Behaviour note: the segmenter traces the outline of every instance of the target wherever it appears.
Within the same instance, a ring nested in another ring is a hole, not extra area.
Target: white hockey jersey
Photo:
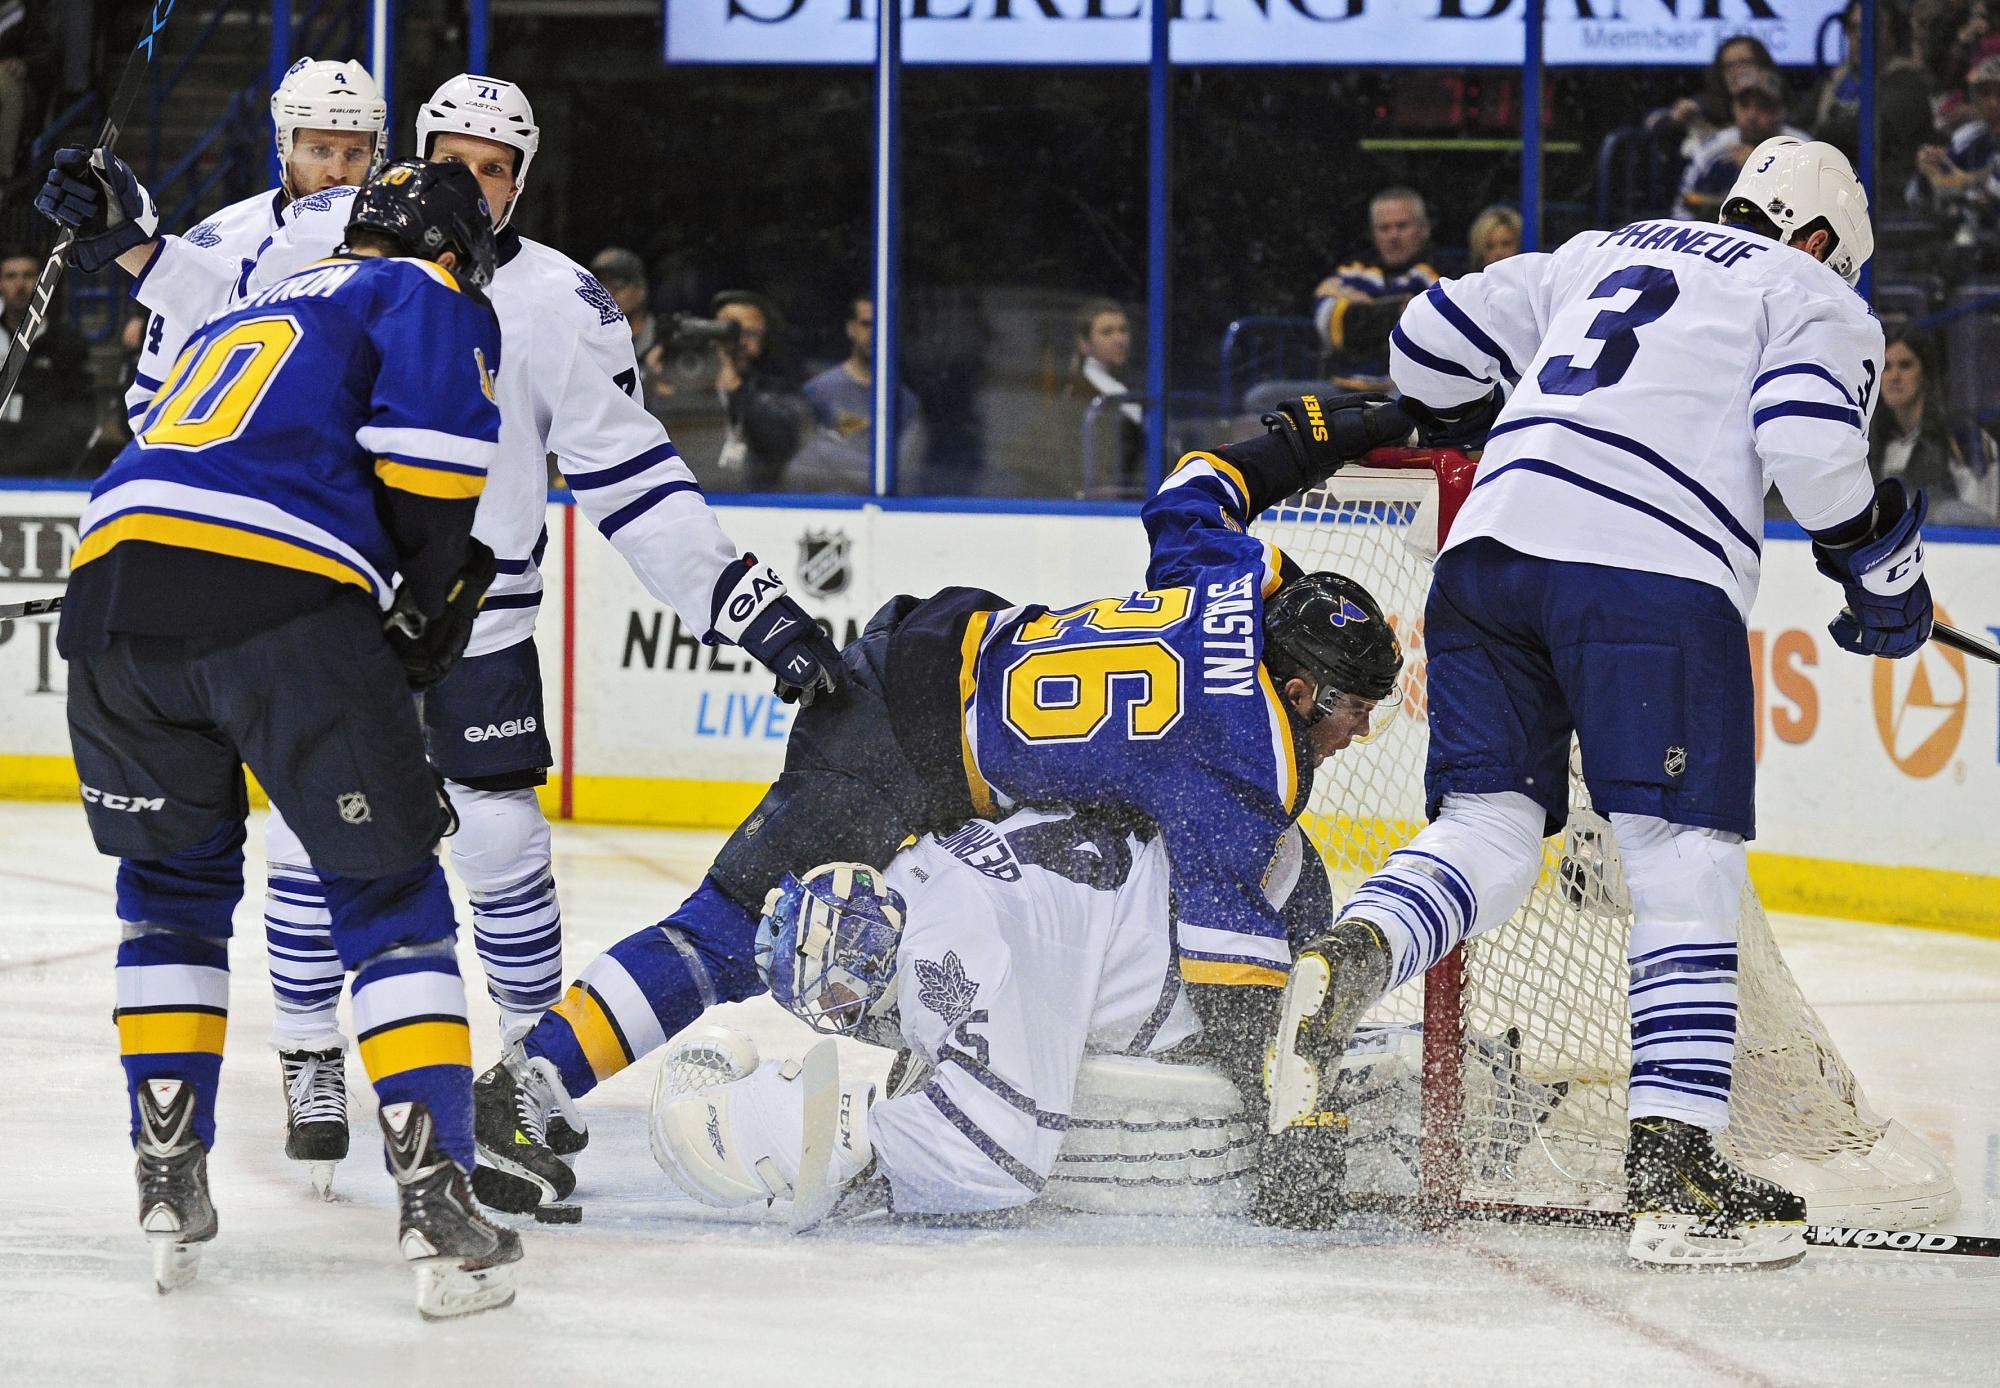
[[[1759,580],[1764,495],[1774,481],[1795,518],[1809,531],[1829,528],[1860,515],[1872,501],[1866,437],[1884,355],[1883,332],[1864,301],[1834,272],[1805,253],[1741,229],[1659,220],[1576,236],[1553,254],[1523,254],[1461,279],[1443,281],[1409,304],[1391,338],[1391,372],[1401,392],[1438,410],[1464,405],[1502,384],[1509,391],[1447,544],[1488,536],[1526,554],[1693,578],[1724,589],[1747,617]]]
[[[240,292],[240,282],[282,221],[289,198],[279,187],[226,206],[180,236],[163,236],[161,249],[133,287],[133,296],[150,310],[134,380],[124,396],[128,418],[135,422],[148,406],[189,337],[207,319],[227,309]],[[155,305],[162,302],[172,306],[171,313]]]
[[[499,451],[478,506],[473,533],[494,551],[499,569],[465,653],[475,656],[510,647],[531,636],[543,588],[539,568],[547,500],[547,459],[552,454],[582,510],[623,555],[647,589],[702,634],[711,630],[714,588],[722,569],[739,557],[664,429],[639,403],[639,374],[626,321],[607,291],[586,271],[553,249],[504,229],[499,239],[500,265],[488,291],[502,330],[502,367],[495,381],[501,416]],[[343,241],[354,188],[329,189],[294,203],[246,272],[177,238],[165,238],[167,283],[149,292],[197,309],[222,288],[227,295],[257,292],[330,253]]]

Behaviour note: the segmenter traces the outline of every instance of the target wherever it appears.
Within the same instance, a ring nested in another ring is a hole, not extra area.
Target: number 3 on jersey
[[[297,321],[288,315],[242,321],[205,344],[198,355],[184,353],[163,385],[153,412],[137,436],[146,446],[198,450],[238,437],[301,336]]]
[[[1118,692],[1126,692],[1124,737],[1146,740],[1161,737],[1179,721],[1183,705],[1183,665],[1179,655],[1160,639],[1082,640],[1094,633],[1132,634],[1165,631],[1185,620],[1192,602],[1192,590],[1177,588],[1145,592],[1122,599],[1103,599],[1063,612],[1051,612],[1022,625],[1013,639],[1017,644],[1046,646],[1016,661],[1006,672],[1001,718],[1014,733],[1030,743],[1088,741],[1111,721]]]
[[[1609,298],[1626,289],[1639,292],[1625,309],[1607,309],[1597,315],[1583,335],[1602,344],[1590,365],[1578,366],[1573,355],[1554,356],[1545,362],[1537,377],[1538,386],[1546,394],[1578,396],[1618,383],[1630,369],[1639,347],[1638,330],[1658,320],[1673,306],[1682,291],[1669,268],[1647,265],[1629,265],[1607,276],[1589,294],[1592,300]]]

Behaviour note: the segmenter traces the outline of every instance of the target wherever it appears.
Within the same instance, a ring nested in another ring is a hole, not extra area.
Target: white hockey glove
[[[776,570],[747,553],[724,569],[715,586],[710,643],[723,642],[738,645],[776,675],[776,691],[783,701],[808,705],[821,694],[836,695],[847,681],[838,648],[788,592]]]
[[[126,163],[106,149],[91,151],[73,147],[59,150],[34,205],[44,216],[76,233],[70,256],[80,272],[90,273],[112,263],[125,251],[155,238],[159,218],[151,196]]]

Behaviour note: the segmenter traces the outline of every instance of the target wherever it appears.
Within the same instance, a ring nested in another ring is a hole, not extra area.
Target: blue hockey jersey
[[[95,485],[83,518],[63,628],[64,644],[107,630],[173,635],[248,630],[344,590],[364,594],[382,610],[392,604],[395,580],[442,583],[456,567],[499,432],[492,377],[499,364],[499,331],[486,301],[463,293],[450,273],[425,260],[336,258],[308,267],[205,325],[190,338],[129,444]],[[438,535],[447,537],[431,565],[420,557]]]
[[[1303,733],[1262,664],[1264,600],[1296,570],[1277,548],[1245,532],[1250,519],[1276,498],[1217,453],[1188,455],[1142,512],[1152,546],[1146,591],[1058,610],[1032,606],[971,614],[962,650],[964,757],[973,803],[987,815],[1000,803],[1117,804],[1141,812],[1159,825],[1170,859],[1182,977],[1189,983],[1281,986],[1292,963],[1285,926],[1263,890],[1280,842],[1308,799],[1313,766]]]

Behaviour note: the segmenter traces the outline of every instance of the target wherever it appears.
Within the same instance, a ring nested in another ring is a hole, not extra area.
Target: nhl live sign
[[[1531,0],[1171,0],[1170,59],[1182,64],[1516,65],[1525,59],[1524,15]],[[1545,58],[1548,65],[1704,64],[1724,37],[1754,33],[1786,65],[1812,64],[1821,23],[1842,9],[1841,0],[1546,0]],[[902,0],[904,60],[930,64],[1143,64],[1149,58],[1151,0]],[[665,60],[670,63],[869,64],[875,57],[877,0],[665,0]]]

